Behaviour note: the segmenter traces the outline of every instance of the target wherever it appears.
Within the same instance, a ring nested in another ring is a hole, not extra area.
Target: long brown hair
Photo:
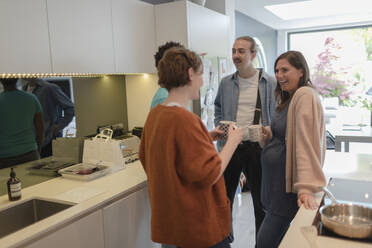
[[[313,86],[310,79],[310,74],[308,65],[305,58],[301,52],[297,51],[287,51],[279,56],[276,60],[274,66],[274,70],[276,70],[276,67],[279,60],[284,59],[288,61],[288,63],[297,69],[302,71],[303,75],[300,79],[299,81],[298,88],[306,86],[313,87]],[[283,91],[282,90],[278,82],[277,83],[275,91],[275,98],[278,103],[277,111],[280,111],[286,107],[289,103],[293,95],[292,93],[292,95],[287,92]]]

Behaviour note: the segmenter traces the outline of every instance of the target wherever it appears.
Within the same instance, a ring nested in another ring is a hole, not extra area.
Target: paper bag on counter
[[[83,163],[98,164],[106,165],[111,167],[113,169],[110,171],[115,171],[124,168],[125,164],[120,147],[120,141],[110,139],[106,140],[102,139],[88,139],[90,140],[85,140],[84,145],[83,159]]]

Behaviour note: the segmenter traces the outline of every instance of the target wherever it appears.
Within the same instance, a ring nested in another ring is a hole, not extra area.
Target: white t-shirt
[[[237,126],[241,127],[243,131],[243,140],[249,140],[248,131],[248,126],[253,124],[257,98],[258,85],[259,73],[257,70],[256,73],[252,77],[248,78],[243,78],[238,75],[239,89],[239,96],[236,122],[237,120]]]

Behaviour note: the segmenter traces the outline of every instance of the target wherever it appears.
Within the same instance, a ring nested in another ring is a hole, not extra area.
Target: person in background
[[[23,163],[30,161],[39,159],[39,153],[43,138],[43,132],[42,109],[38,100],[34,95],[21,91],[16,88],[18,78],[9,78],[5,79],[0,79],[4,89],[4,92],[0,93],[0,169]]]
[[[148,116],[142,133],[139,157],[148,178],[148,187],[151,209],[151,237],[154,242],[162,243],[166,247],[198,248],[215,247],[230,247],[227,237],[230,231],[230,204],[228,200],[222,175],[235,149],[241,141],[242,133],[241,129],[231,125],[228,131],[228,138],[224,148],[219,155],[214,146],[212,141],[222,137],[223,131],[216,128],[209,133],[199,117],[186,109],[187,103],[199,97],[199,90],[203,83],[202,75],[203,71],[202,61],[196,53],[183,48],[171,48],[165,53],[158,66],[159,83],[169,91],[168,97],[163,104],[159,104],[151,110]]]
[[[266,212],[265,217],[258,234],[257,248],[273,248],[278,246],[296,213],[298,209],[302,204],[307,208],[315,209],[317,205],[313,193],[320,191],[321,187],[325,186],[326,180],[322,170],[326,148],[324,115],[320,98],[311,84],[308,66],[304,57],[299,51],[288,51],[278,57],[275,63],[275,74],[277,81],[275,93],[278,104],[271,126],[263,128],[263,138],[267,142],[262,152],[262,166],[263,170],[262,189],[262,202]]]
[[[163,56],[163,55],[168,49],[173,47],[184,48],[184,46],[177,42],[170,41],[161,46],[158,47],[158,50],[154,56],[155,60],[155,66],[158,67],[159,62]],[[150,108],[150,110],[158,104],[164,102],[168,96],[168,91],[163,87],[161,85],[159,89],[158,89],[153,97],[152,102]]]
[[[27,83],[23,89],[28,92],[35,94],[39,100],[43,109],[43,118],[45,131],[44,136],[44,141],[42,145],[41,156],[42,158],[52,156],[52,140],[58,137],[62,137],[62,131],[72,120],[74,116],[74,105],[72,101],[65,94],[58,85],[47,82],[37,78],[28,78],[24,79]]]
[[[262,70],[253,68],[252,60],[256,57],[257,47],[255,40],[247,35],[236,39],[232,49],[232,58],[237,70],[235,73],[224,77],[221,81],[215,101],[215,125],[218,126],[221,120],[237,122],[237,126],[242,127],[243,131],[243,141],[236,150],[224,174],[226,186],[227,194],[230,200],[232,208],[235,195],[242,171],[245,173],[247,186],[251,191],[254,209],[256,235],[264,217],[264,213],[261,202],[261,148],[258,142],[250,142],[248,132],[248,126],[254,124],[270,125],[272,115],[273,116],[276,104],[274,96],[274,92],[276,83],[274,79]],[[218,149],[221,150],[224,145],[224,141],[218,141]],[[233,230],[230,236],[230,242],[234,241]]]

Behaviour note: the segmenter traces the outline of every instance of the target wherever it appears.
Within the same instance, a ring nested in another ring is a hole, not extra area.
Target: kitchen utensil
[[[332,204],[339,204],[339,203],[332,193],[325,187],[322,188],[323,191],[332,202]]]
[[[366,238],[372,236],[372,209],[369,207],[352,203],[339,203],[328,189],[324,188],[322,189],[332,201],[332,204],[328,205],[325,205],[320,208],[321,220],[325,227],[342,236],[353,238]]]

